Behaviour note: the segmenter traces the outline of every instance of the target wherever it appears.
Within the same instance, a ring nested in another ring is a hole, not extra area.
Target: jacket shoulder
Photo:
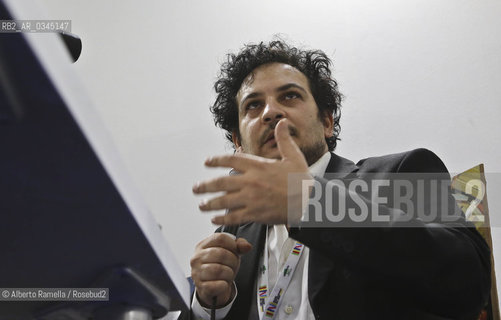
[[[447,168],[438,156],[433,152],[424,148],[420,148],[412,150],[398,153],[375,157],[372,157],[360,160],[357,164],[359,168],[359,172],[426,172],[430,173],[443,172],[447,172]]]

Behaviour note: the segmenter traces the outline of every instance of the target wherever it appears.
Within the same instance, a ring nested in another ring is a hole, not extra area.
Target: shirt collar
[[[331,158],[331,153],[328,151],[319,159],[313,164],[309,167],[309,171],[312,176],[317,177],[323,177]]]

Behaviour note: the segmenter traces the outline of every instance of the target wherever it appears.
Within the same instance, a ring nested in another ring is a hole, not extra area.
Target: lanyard
[[[281,269],[277,265],[277,269],[279,273],[274,287],[269,295],[268,274],[268,231],[267,229],[264,252],[263,264],[259,270],[262,273],[261,280],[258,284],[257,293],[257,300],[259,316],[260,320],[267,319],[275,319],[276,311],[279,309],[282,298],[291,280],[304,248],[303,244],[296,241],[288,256],[287,260]]]

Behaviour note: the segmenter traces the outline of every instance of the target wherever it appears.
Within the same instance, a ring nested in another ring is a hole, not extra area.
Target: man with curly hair
[[[231,231],[237,238],[218,232],[199,242],[191,260],[192,274],[196,289],[191,310],[196,318],[209,319],[213,308],[217,319],[434,319],[450,318],[474,319],[488,298],[490,283],[489,249],[479,234],[453,209],[454,225],[424,222],[417,219],[412,220],[413,228],[401,228],[393,221],[376,228],[309,227],[302,222],[308,209],[304,206],[306,194],[291,182],[291,175],[299,177],[299,181],[327,186],[326,173],[355,174],[359,177],[369,173],[447,172],[441,160],[431,152],[424,149],[362,160],[356,164],[333,153],[340,131],[340,105],[342,98],[336,82],[331,75],[329,58],[321,51],[296,48],[280,40],[248,45],[237,54],[229,54],[215,85],[217,98],[211,109],[217,125],[224,129],[236,152],[232,155],[210,157],[206,162],[206,166],[233,168],[235,174],[197,183],[193,188],[195,194],[218,192],[224,193],[199,204],[201,211],[227,209],[227,215],[213,217],[213,223],[223,226],[218,231]],[[391,208],[383,206],[382,210],[391,213]]]

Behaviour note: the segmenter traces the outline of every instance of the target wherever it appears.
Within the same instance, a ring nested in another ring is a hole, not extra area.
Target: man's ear
[[[236,150],[237,149],[239,149],[237,148],[241,147],[241,145],[239,135],[236,131],[232,131],[232,140]]]
[[[325,112],[323,117],[322,120],[324,128],[324,134],[325,138],[329,138],[333,136],[333,130],[334,122],[332,113],[326,112]]]

